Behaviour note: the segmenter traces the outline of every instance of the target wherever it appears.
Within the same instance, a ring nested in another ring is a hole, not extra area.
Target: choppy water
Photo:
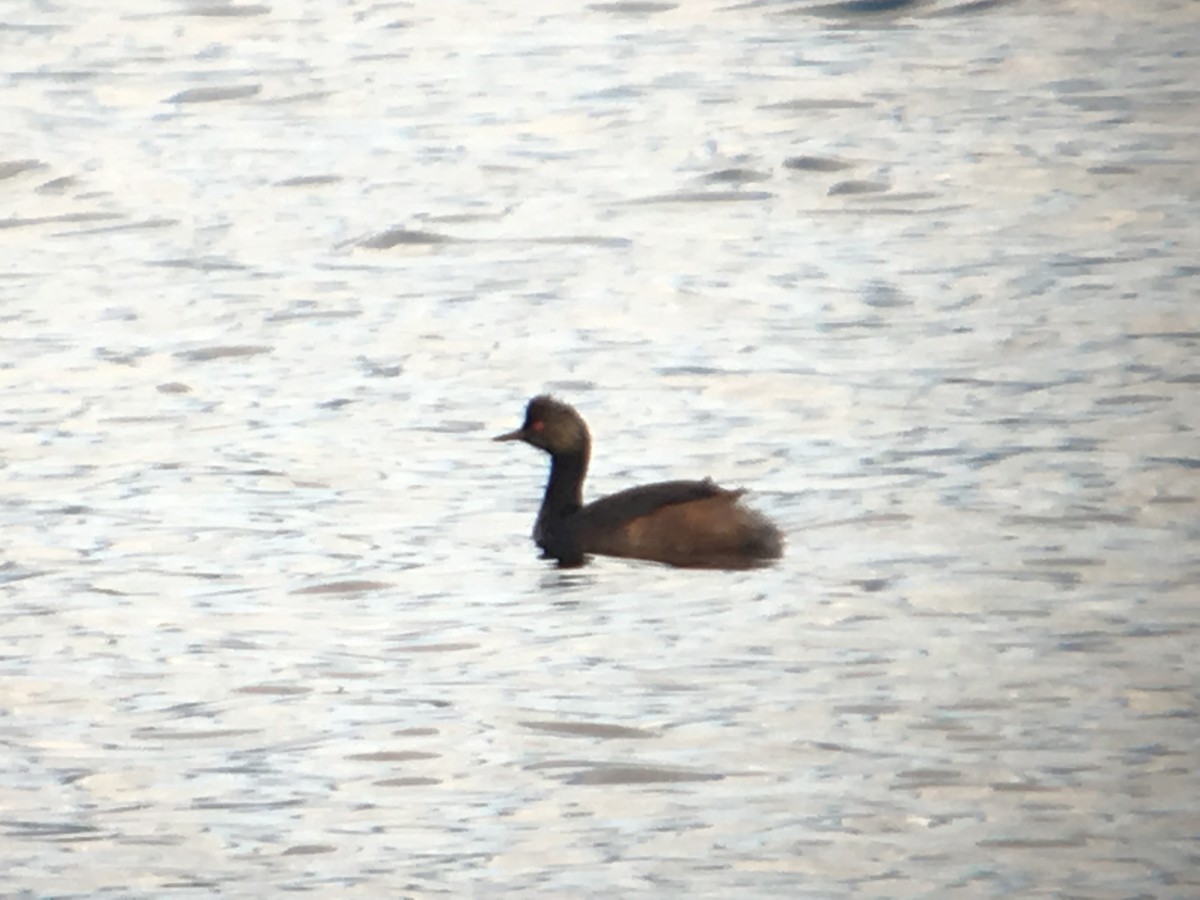
[[[933,3],[274,4],[11,3],[1,19],[0,288],[0,892],[7,896],[491,896],[1195,896],[1200,890],[1198,287],[1200,16],[1191,2]],[[705,476],[745,486],[790,535],[787,559],[753,573],[684,572],[608,559],[572,573],[546,567],[528,540],[545,469],[535,452],[485,440],[518,423],[526,397],[552,389],[586,413],[596,439],[592,495],[651,479]]]

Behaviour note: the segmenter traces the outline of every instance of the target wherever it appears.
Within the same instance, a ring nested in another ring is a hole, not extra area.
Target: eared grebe
[[[777,527],[761,514],[740,504],[743,489],[723,489],[711,481],[672,481],[634,487],[583,505],[581,492],[590,456],[590,435],[584,420],[572,406],[545,395],[534,397],[527,405],[524,423],[519,429],[496,437],[496,441],[521,440],[551,455],[551,471],[532,537],[546,558],[554,558],[563,567],[582,565],[588,553],[656,561],[677,566],[740,569],[763,565],[782,556],[783,538]]]

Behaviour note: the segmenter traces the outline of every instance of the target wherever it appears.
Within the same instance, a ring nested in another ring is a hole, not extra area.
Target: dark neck
[[[552,457],[551,469],[542,504],[539,519],[559,518],[571,515],[582,507],[582,486],[588,464],[588,453],[586,449],[581,452],[568,454],[557,454]]]

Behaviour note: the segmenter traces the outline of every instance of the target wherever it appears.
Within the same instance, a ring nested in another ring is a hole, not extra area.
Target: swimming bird
[[[723,489],[709,479],[669,481],[630,488],[583,505],[582,488],[590,457],[591,437],[584,419],[572,406],[545,394],[530,399],[521,428],[495,437],[496,441],[522,441],[551,455],[550,474],[532,536],[544,558],[556,559],[562,567],[581,566],[590,553],[660,562],[683,567],[742,569],[764,565],[782,556],[783,535],[764,515],[741,504],[744,489]]]

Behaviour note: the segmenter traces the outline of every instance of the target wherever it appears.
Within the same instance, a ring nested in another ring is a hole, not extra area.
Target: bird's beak
[[[519,429],[503,434],[497,436],[493,438],[494,441],[499,442],[519,440],[523,440],[525,437],[524,429]]]

